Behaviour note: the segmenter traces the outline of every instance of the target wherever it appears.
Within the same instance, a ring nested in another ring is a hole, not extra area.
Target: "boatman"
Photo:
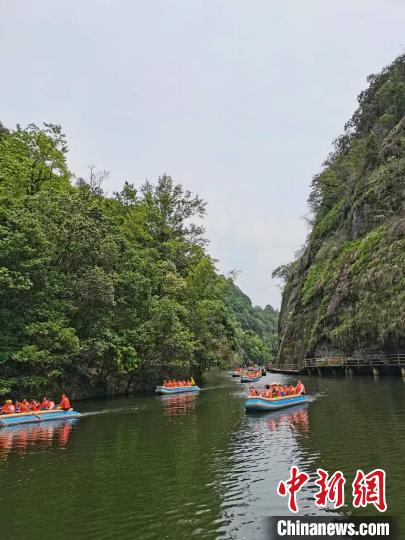
[[[60,409],[67,411],[71,409],[71,405],[69,400],[67,396],[64,394],[62,394],[60,405]]]
[[[296,392],[298,395],[302,395],[306,393],[306,391],[303,383],[299,380],[298,381],[296,388]]]
[[[0,409],[1,414],[11,414],[15,413],[15,407],[13,404],[12,400],[8,399],[10,400],[6,400],[4,406]]]

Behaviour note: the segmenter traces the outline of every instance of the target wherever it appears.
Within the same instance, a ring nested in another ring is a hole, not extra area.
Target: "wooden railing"
[[[306,358],[302,365],[301,369],[306,368],[337,367],[351,368],[356,367],[382,367],[386,366],[401,367],[405,367],[405,353],[399,353],[387,354],[383,353],[364,353],[363,355],[344,357],[326,357]]]

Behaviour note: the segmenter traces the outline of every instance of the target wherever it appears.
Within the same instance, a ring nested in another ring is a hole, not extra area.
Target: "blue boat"
[[[171,387],[157,386],[155,390],[155,393],[163,395],[167,395],[179,393],[192,392],[198,392],[200,389],[200,387],[196,385],[192,385],[194,386],[187,386]]]
[[[253,396],[248,398],[245,403],[245,407],[246,411],[251,412],[265,412],[272,411],[305,403],[309,401],[309,395],[297,395],[295,396],[289,396],[277,398],[266,398],[258,396]]]
[[[241,382],[243,383],[256,382],[260,380],[261,376],[251,377],[246,376],[242,376],[241,378]]]
[[[30,423],[37,423],[47,421],[71,419],[72,418],[77,418],[81,416],[81,414],[73,410],[65,411],[56,409],[56,410],[37,411],[33,412],[0,415],[0,427],[4,427]]]

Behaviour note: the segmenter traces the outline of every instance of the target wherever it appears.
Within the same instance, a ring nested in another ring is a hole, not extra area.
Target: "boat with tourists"
[[[302,382],[298,381],[297,385],[282,385],[278,383],[267,384],[265,390],[259,390],[253,387],[250,390],[249,395],[245,403],[245,409],[249,412],[254,412],[273,411],[288,407],[302,404],[308,402],[310,398],[306,393],[305,388]]]
[[[155,393],[163,395],[167,395],[179,393],[192,392],[198,392],[201,388],[197,385],[192,377],[188,380],[172,380],[164,381],[162,385],[156,387]]]
[[[46,421],[61,420],[76,418],[80,417],[82,415],[73,409],[66,411],[59,409],[53,409],[55,410],[32,411],[23,413],[7,414],[0,415],[0,427],[4,427],[30,423],[37,423]]]
[[[157,386],[155,390],[155,393],[163,395],[167,395],[171,394],[189,392],[198,392],[201,388],[197,385],[191,385],[193,386],[181,387],[183,386],[176,387],[172,387],[170,388],[162,386]]]
[[[251,412],[265,412],[272,411],[305,403],[309,401],[309,396],[305,395],[294,395],[290,396],[281,397],[273,398],[267,398],[262,396],[252,397],[254,396],[249,396],[245,403],[245,407],[246,411]]]
[[[249,371],[244,372],[241,377],[241,383],[257,382],[262,376],[261,370],[257,371],[253,371],[247,370]]]
[[[69,398],[64,394],[62,394],[60,404],[56,406],[54,401],[45,396],[40,403],[34,400],[30,401],[26,399],[13,403],[12,399],[7,399],[4,404],[0,409],[0,427],[4,427],[30,423],[37,423],[46,421],[77,418],[82,415],[74,410],[71,406]]]

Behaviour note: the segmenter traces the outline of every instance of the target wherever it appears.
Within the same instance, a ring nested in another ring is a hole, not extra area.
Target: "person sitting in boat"
[[[55,409],[56,406],[54,401],[53,400],[49,400],[49,403],[48,410],[52,410]]]
[[[67,411],[71,409],[71,405],[68,397],[64,394],[62,394],[60,405],[60,409]]]
[[[304,385],[299,379],[296,388],[296,392],[299,396],[300,395],[306,394],[306,390]]]
[[[16,412],[15,409],[15,407],[12,401],[12,400],[9,399],[5,401],[5,403],[0,410],[1,414],[12,414]]]
[[[268,384],[267,383],[265,387],[266,389],[264,393],[264,397],[267,398],[272,398],[273,396],[273,391],[270,385]]]
[[[48,398],[46,397],[45,396],[39,406],[40,408],[40,410],[48,410],[49,408],[50,402]]]
[[[253,387],[250,387],[249,394],[251,396],[259,396],[259,392]]]
[[[22,402],[16,402],[16,412],[22,413],[26,413],[30,411],[30,405],[27,399],[23,399]]]
[[[190,385],[192,386],[196,386],[194,385],[196,384],[193,377],[191,377],[190,381]]]
[[[38,402],[36,400],[32,400],[30,403],[30,409],[35,412],[35,411],[39,411],[40,409]]]

